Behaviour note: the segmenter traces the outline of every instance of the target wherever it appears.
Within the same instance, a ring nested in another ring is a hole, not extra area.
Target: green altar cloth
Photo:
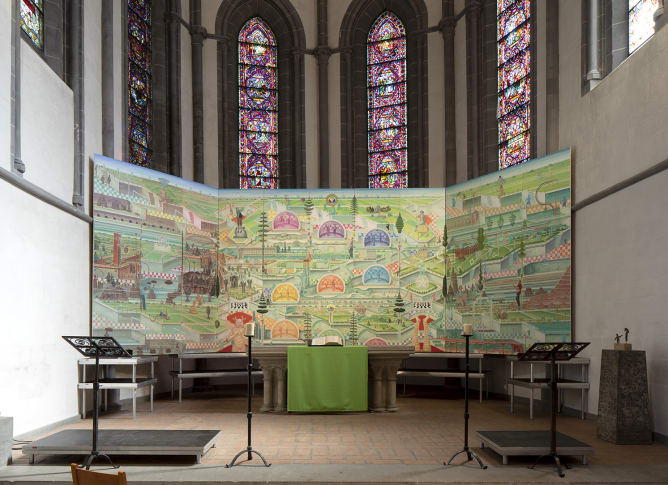
[[[364,411],[368,410],[368,355],[366,346],[320,346],[316,347],[288,347],[288,358],[287,407],[288,411],[303,412]]]

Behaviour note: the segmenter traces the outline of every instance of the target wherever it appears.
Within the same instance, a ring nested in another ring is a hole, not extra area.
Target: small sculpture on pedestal
[[[622,334],[615,334],[615,339],[616,343],[614,345],[614,350],[628,351],[632,350],[632,344],[628,343],[629,328],[624,328],[624,334],[625,342],[621,344],[621,340]]]

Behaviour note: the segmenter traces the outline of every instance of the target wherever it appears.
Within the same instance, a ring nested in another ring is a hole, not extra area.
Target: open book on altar
[[[327,336],[323,337],[317,337],[312,339],[311,346],[343,346],[343,342],[341,336]]]

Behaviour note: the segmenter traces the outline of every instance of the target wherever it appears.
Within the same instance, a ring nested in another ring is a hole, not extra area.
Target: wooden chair
[[[71,466],[71,470],[73,482],[73,485],[127,485],[126,475],[124,471],[119,471],[118,474],[110,474],[87,470],[78,467],[78,465],[73,463]]]

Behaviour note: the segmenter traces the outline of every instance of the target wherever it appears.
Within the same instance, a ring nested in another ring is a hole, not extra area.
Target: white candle
[[[472,325],[473,324],[464,324],[463,329],[463,335],[472,335],[473,330]]]
[[[254,322],[250,322],[245,324],[245,336],[250,337],[254,336]]]

